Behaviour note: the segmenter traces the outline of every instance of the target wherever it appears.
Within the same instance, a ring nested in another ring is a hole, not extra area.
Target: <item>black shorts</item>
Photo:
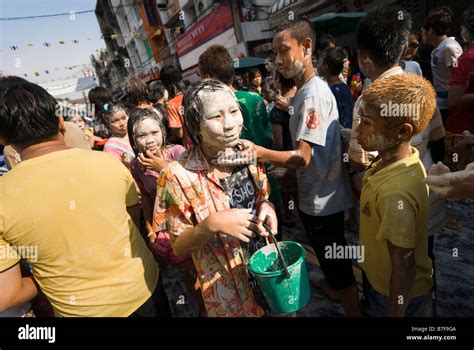
[[[326,258],[326,246],[333,247],[333,243],[339,246],[346,246],[347,242],[344,235],[344,211],[339,212],[328,216],[314,216],[303,213],[300,209],[299,213],[307,236],[314,250],[322,270],[330,287],[335,290],[342,290],[352,285],[355,281],[352,266],[352,260],[349,258],[330,258]]]
[[[128,317],[133,318],[142,318],[171,317],[171,312],[169,307],[168,300],[163,288],[161,273],[159,277],[158,283],[152,295],[137,309]]]

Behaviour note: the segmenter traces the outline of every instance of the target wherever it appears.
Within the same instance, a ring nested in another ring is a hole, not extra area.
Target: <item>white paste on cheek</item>
[[[148,118],[141,121],[136,124],[135,129],[135,141],[140,151],[144,153],[147,149],[152,149],[156,152],[163,144],[163,137],[159,123],[159,122],[151,118]]]
[[[203,114],[200,125],[200,133],[203,144],[219,148],[233,147],[239,138],[242,129],[243,119],[237,103],[234,96],[231,91],[226,89],[208,93],[204,92],[199,94],[204,106]],[[220,115],[220,117],[215,118],[216,115]],[[231,111],[237,111],[232,114]]]
[[[367,139],[367,148],[369,148],[373,150],[382,151],[392,146],[393,146],[393,142],[385,137],[385,136],[379,133],[377,133],[370,135]]]

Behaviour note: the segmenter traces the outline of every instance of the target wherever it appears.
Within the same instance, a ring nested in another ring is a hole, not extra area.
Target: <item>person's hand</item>
[[[247,243],[251,240],[248,238],[256,236],[257,230],[257,217],[251,214],[251,209],[229,209],[218,212],[216,212],[210,215],[203,221],[205,230],[212,234],[218,234],[218,233],[237,238],[242,241]]]
[[[158,157],[153,154],[148,150],[144,153],[146,154],[141,153],[139,154],[138,159],[139,164],[143,166],[145,168],[149,170],[153,170],[157,172],[161,172],[161,171],[167,163],[164,160],[159,157]]]
[[[450,173],[450,169],[445,165],[441,162],[439,162],[436,164],[431,165],[429,169],[428,170],[428,175],[433,176],[444,175],[442,174]]]
[[[469,163],[464,171],[450,172],[444,168],[438,163],[436,168],[431,167],[429,173],[430,175],[423,180],[430,188],[434,192],[441,198],[452,200],[457,200],[465,198],[469,198],[474,199],[474,163]]]
[[[472,144],[474,141],[474,135],[472,134],[467,130],[466,130],[461,134],[454,134],[453,137],[453,146],[447,150],[449,151],[458,153],[461,156],[465,158],[468,157],[471,151],[468,147],[468,145]]]
[[[154,244],[157,237],[156,233],[152,231],[148,234],[147,238],[148,237],[150,244]]]
[[[275,107],[280,110],[288,113],[290,105],[288,99],[282,96],[278,96],[275,100]]]
[[[257,160],[256,147],[251,141],[245,140],[239,140],[238,149],[234,148],[227,148],[223,151],[219,152],[218,157],[210,162],[213,164],[223,166],[233,166],[242,165],[255,164]]]
[[[276,214],[274,208],[273,204],[267,200],[265,200],[260,204],[257,223],[258,233],[262,236],[266,237],[269,235],[264,226],[264,224],[268,225],[273,234],[274,235],[278,234],[278,222]]]

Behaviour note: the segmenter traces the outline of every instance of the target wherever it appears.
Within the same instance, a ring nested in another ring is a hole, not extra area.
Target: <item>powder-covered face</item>
[[[163,145],[163,135],[158,121],[152,118],[147,118],[138,122],[134,126],[134,136],[135,142],[140,152],[145,153],[148,149],[152,154],[157,155],[159,150]]]
[[[223,89],[213,92],[201,91],[198,95],[203,104],[203,114],[200,123],[200,128],[201,144],[203,148],[221,149],[232,147],[236,145],[239,139],[243,123],[242,115],[235,97],[229,89]]]
[[[77,115],[74,115],[70,120],[71,122],[75,124],[83,131],[85,130],[86,125],[84,121],[81,116]]]
[[[290,78],[297,79],[304,74],[306,63],[307,60],[311,60],[311,50],[305,50],[304,44],[298,44],[297,40],[293,38],[287,30],[280,32],[274,37],[272,46],[276,56],[275,59],[275,63],[278,70],[285,78]]]
[[[120,110],[110,117],[110,121],[109,122],[111,131],[112,131],[113,136],[118,137],[123,137],[128,134],[127,133],[127,128],[128,116],[125,111],[121,110]]]
[[[365,106],[362,104],[358,111],[361,118],[361,121],[356,130],[358,142],[365,151],[383,151],[395,145],[397,140],[393,130],[387,130],[385,122],[380,115],[380,111],[377,107]]]

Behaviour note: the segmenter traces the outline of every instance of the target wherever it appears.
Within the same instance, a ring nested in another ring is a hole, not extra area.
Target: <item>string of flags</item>
[[[100,34],[99,39],[106,39],[117,40],[119,36],[123,38],[134,37],[139,39],[142,35],[140,31],[133,32],[120,34],[116,34],[106,35]],[[165,28],[161,26],[154,31],[153,36],[159,36],[166,31],[173,31],[177,34],[181,33],[183,28],[180,26],[172,28]],[[11,51],[17,51],[20,49],[20,45],[13,44],[9,46]],[[47,47],[52,47],[53,43],[50,41],[42,42],[42,46]],[[62,45],[66,45],[66,40],[59,40],[56,44]],[[73,44],[79,44],[80,42],[77,38],[70,41]],[[36,45],[33,43],[28,43],[25,47],[33,47]],[[93,38],[89,37],[85,40],[89,41],[94,39]]]
[[[84,64],[81,64],[83,65],[78,65],[68,66],[60,68],[54,68],[55,71],[57,71],[60,69],[64,69],[71,70],[75,68],[81,67],[85,67],[88,65]],[[31,75],[37,77],[41,75],[41,72],[37,71],[36,71],[31,74]],[[50,70],[44,70],[44,74],[50,74]],[[24,77],[28,77],[29,75],[26,73],[23,74]]]

